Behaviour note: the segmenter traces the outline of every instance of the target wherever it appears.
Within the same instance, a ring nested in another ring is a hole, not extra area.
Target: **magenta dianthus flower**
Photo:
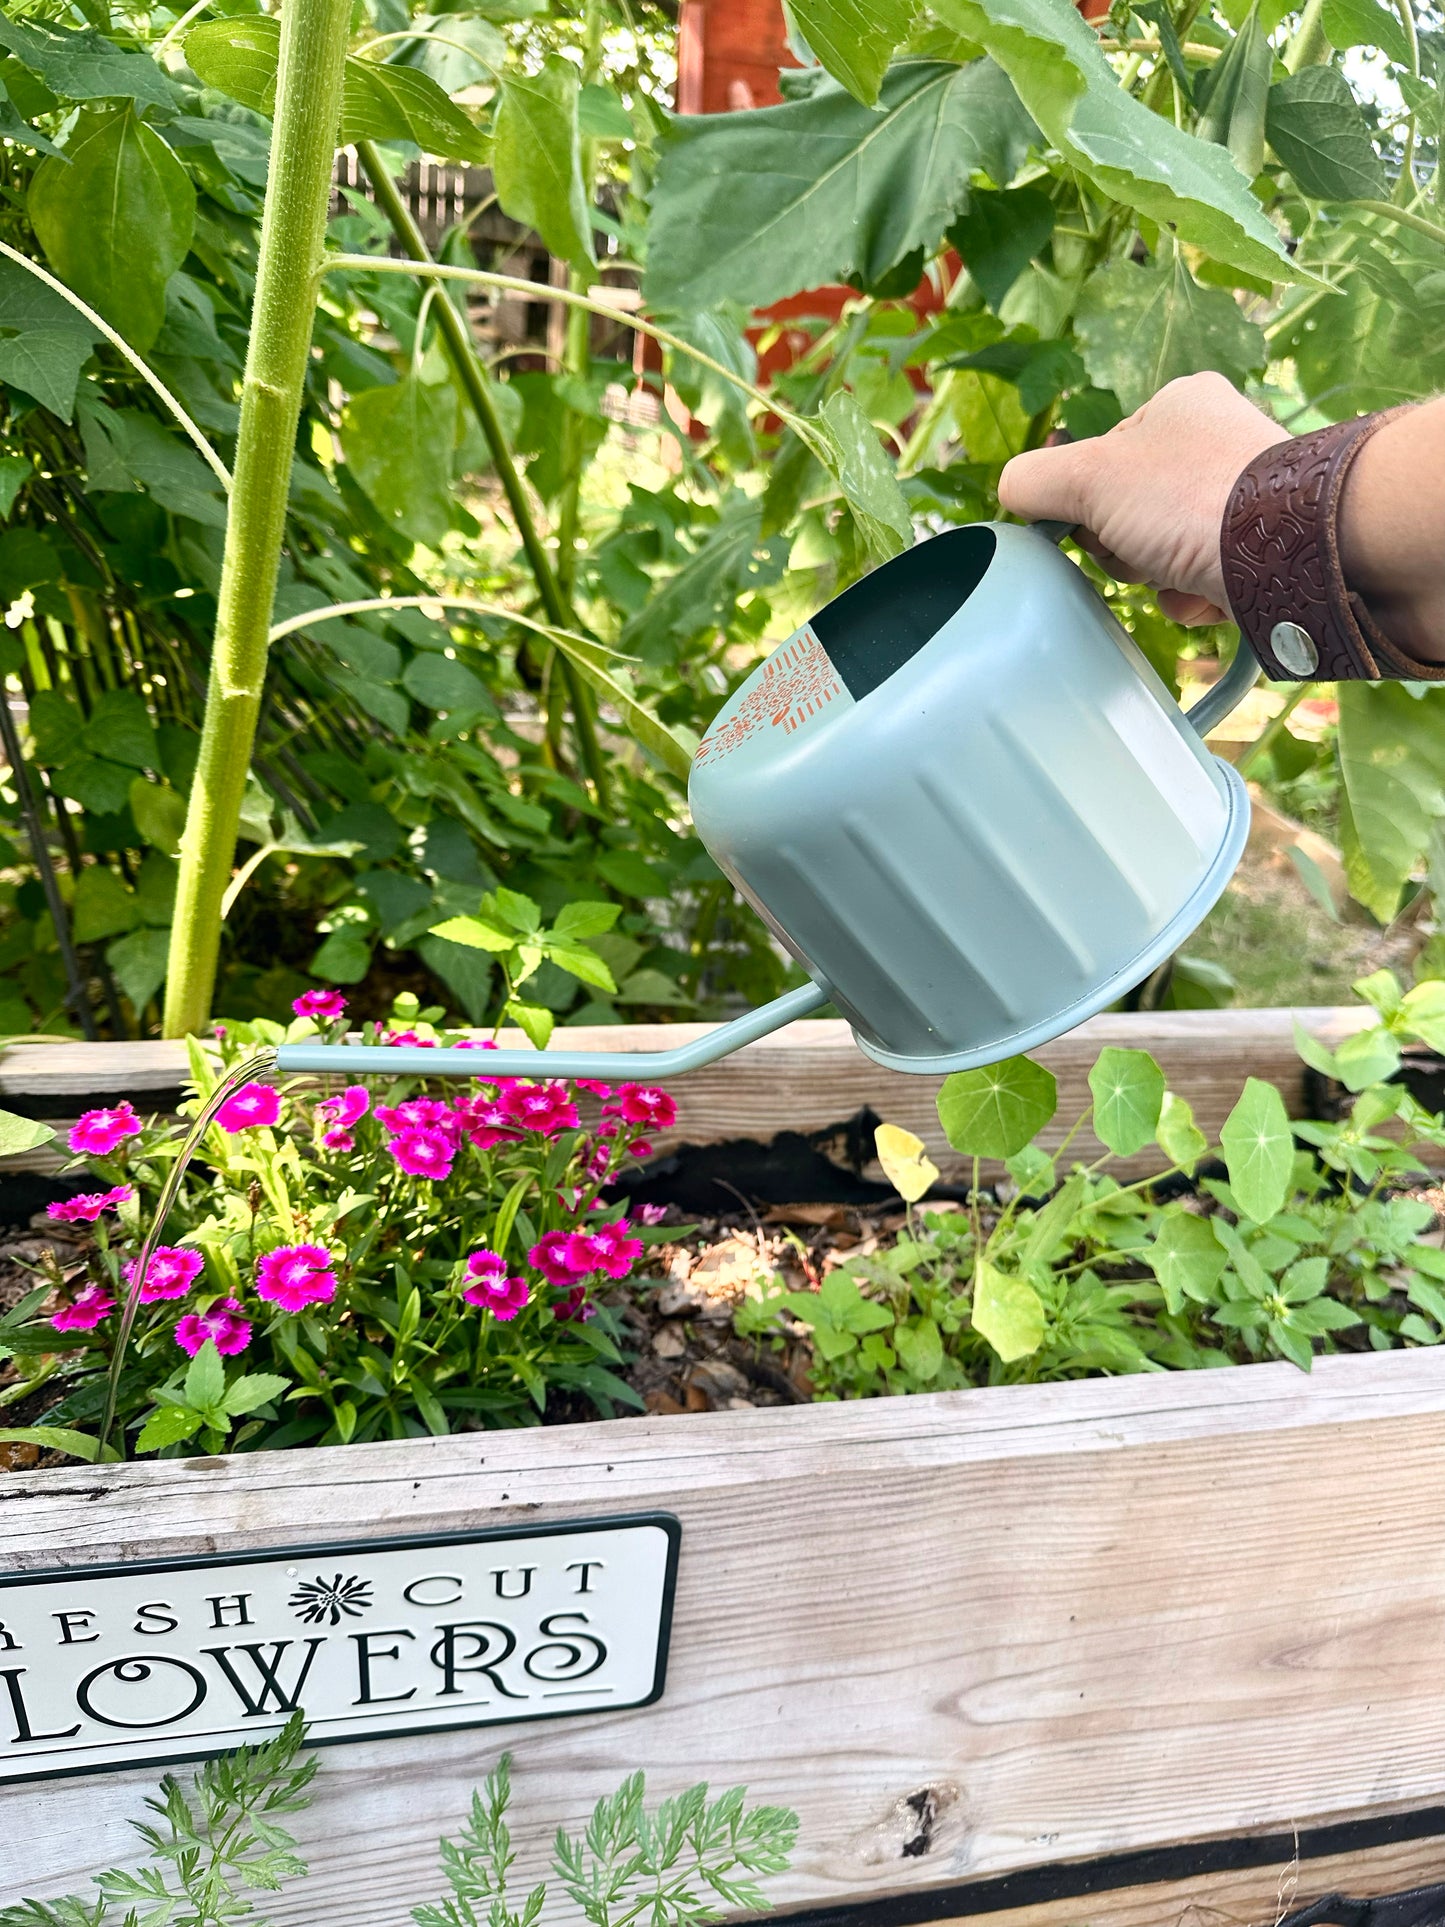
[[[134,1196],[133,1186],[123,1185],[102,1193],[86,1193],[61,1201],[51,1203],[47,1208],[48,1217],[57,1222],[79,1222],[94,1223],[105,1211],[114,1209]]]
[[[61,1332],[84,1331],[92,1329],[114,1310],[114,1302],[103,1285],[91,1284],[81,1289],[70,1304],[64,1307],[51,1318],[53,1329]]]
[[[236,1134],[244,1130],[272,1126],[277,1122],[280,1112],[280,1097],[273,1087],[259,1082],[249,1082],[231,1095],[217,1112],[216,1121],[227,1133]]]
[[[407,1173],[433,1180],[443,1180],[450,1175],[455,1155],[455,1146],[450,1137],[437,1130],[410,1129],[390,1139],[387,1146],[398,1165]]]
[[[322,1135],[322,1143],[325,1148],[342,1153],[351,1152],[355,1147],[355,1136],[350,1130],[339,1127],[325,1131]]]
[[[564,1298],[553,1307],[554,1317],[560,1322],[578,1321],[585,1322],[595,1314],[595,1307],[590,1303],[585,1285],[577,1284],[567,1292]]]
[[[599,1268],[614,1280],[621,1280],[629,1275],[644,1249],[643,1240],[633,1235],[630,1221],[624,1217],[614,1222],[597,1227],[591,1235],[591,1242],[597,1254]]]
[[[204,1255],[197,1249],[160,1246],[152,1253],[140,1294],[140,1302],[147,1303],[184,1297],[204,1267]],[[124,1275],[128,1286],[134,1285],[138,1259],[126,1265]]]
[[[234,1355],[246,1349],[250,1341],[252,1329],[251,1323],[241,1315],[241,1306],[237,1300],[229,1298],[215,1302],[204,1311],[187,1313],[178,1321],[174,1334],[176,1343],[193,1358],[208,1339],[215,1343],[217,1351],[223,1356]]]
[[[263,1255],[256,1265],[256,1286],[259,1296],[289,1312],[298,1311],[309,1305],[329,1302],[334,1296],[338,1285],[332,1269],[335,1259],[324,1247],[312,1243],[278,1247]]]
[[[637,1215],[642,1224],[649,1226],[654,1226],[661,1223],[665,1219],[667,1206],[660,1204],[643,1203],[638,1209]]]
[[[604,1100],[609,1099],[614,1095],[614,1087],[610,1084],[589,1078],[576,1078],[575,1083],[577,1089],[586,1091]]]
[[[492,1314],[500,1322],[508,1322],[517,1316],[530,1300],[530,1288],[525,1278],[518,1275],[508,1276],[501,1260],[496,1260],[500,1269],[478,1268],[475,1261],[496,1259],[497,1254],[483,1252],[471,1254],[466,1268],[474,1281],[461,1293],[464,1301]]]
[[[116,1107],[93,1109],[84,1113],[70,1131],[67,1142],[70,1150],[75,1153],[96,1156],[106,1156],[123,1141],[140,1133],[141,1123],[131,1103],[124,1101]]]
[[[317,988],[306,992],[293,1001],[292,1008],[296,1016],[321,1020],[328,1023],[340,1020],[346,1012],[346,1000],[338,990]]]
[[[519,1084],[505,1091],[499,1101],[498,1111],[507,1121],[545,1136],[553,1136],[563,1130],[577,1128],[579,1121],[577,1110],[564,1083],[553,1082],[546,1084]]]
[[[546,1234],[528,1251],[528,1260],[543,1276],[550,1285],[560,1289],[570,1288],[596,1268],[589,1250],[575,1253],[587,1259],[585,1270],[579,1272],[573,1260],[572,1244],[578,1235],[555,1230]],[[590,1242],[582,1239],[583,1246]]]
[[[475,1148],[485,1150],[516,1136],[516,1130],[509,1127],[497,1101],[477,1094],[456,1100],[453,1114],[457,1126]]]
[[[658,1129],[669,1129],[676,1120],[676,1102],[670,1095],[656,1087],[634,1084],[623,1084],[619,1089],[615,1106],[609,1106],[628,1123]]]
[[[389,1132],[400,1134],[410,1130],[432,1131],[445,1136],[454,1134],[458,1129],[451,1108],[441,1099],[420,1096],[406,1100],[397,1106],[377,1106],[374,1116]]]
[[[385,1032],[378,1041],[385,1046],[409,1046],[427,1048],[435,1047],[435,1039],[422,1037],[414,1030],[398,1030]]]
[[[354,1085],[348,1087],[337,1095],[320,1101],[316,1108],[333,1119],[335,1128],[348,1130],[364,1116],[370,1107],[370,1093],[366,1086]]]

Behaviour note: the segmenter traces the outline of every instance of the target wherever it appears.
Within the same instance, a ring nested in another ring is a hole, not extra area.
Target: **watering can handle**
[[[1248,642],[1241,633],[1236,655],[1227,669],[1199,701],[1184,713],[1198,734],[1203,737],[1236,708],[1259,678],[1261,667]],[[1076,525],[1068,522],[1044,520],[1029,525],[1053,544],[1058,544],[1072,534]]]

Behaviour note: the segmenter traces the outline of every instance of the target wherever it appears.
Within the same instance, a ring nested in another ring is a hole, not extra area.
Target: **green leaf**
[[[35,470],[30,458],[23,454],[0,455],[0,520],[7,520],[18,496],[25,485],[34,478]],[[3,368],[5,336],[4,324],[0,321],[0,381],[6,380]]]
[[[1380,0],[1324,0],[1322,22],[1326,36],[1334,47],[1342,52],[1356,46],[1374,46],[1383,51],[1390,60],[1403,67],[1411,65],[1409,45],[1399,15],[1392,7],[1380,4]]]
[[[578,900],[565,904],[555,918],[552,928],[556,936],[577,939],[589,938],[611,930],[620,915],[620,906],[610,902],[590,900]]]
[[[137,1012],[141,1012],[165,982],[167,972],[169,935],[164,928],[144,928],[118,938],[107,947],[106,960],[120,988]]]
[[[1445,690],[1432,687],[1418,694],[1396,682],[1340,684],[1338,754],[1346,805],[1341,821],[1343,851],[1351,892],[1381,923],[1391,921],[1399,907],[1402,890],[1429,849],[1436,822],[1445,812]]]
[[[676,656],[678,645],[695,636],[731,625],[740,595],[769,586],[783,575],[788,555],[788,542],[778,537],[764,539],[762,504],[738,491],[724,501],[717,519],[682,566],[653,593],[644,608],[623,627],[621,648],[654,665],[668,663]],[[617,679],[629,673],[605,651],[592,644],[600,665]]]
[[[1176,252],[1173,262],[1143,266],[1123,259],[1095,272],[1084,286],[1075,314],[1076,331],[1085,366],[1097,386],[1114,390],[1126,414],[1133,411],[1170,380],[1208,368],[1219,371],[1241,386],[1247,373],[1263,368],[1267,350],[1261,328],[1244,318],[1237,302],[1224,288],[1200,287]]]
[[[528,75],[514,69],[502,74],[494,127],[493,170],[498,201],[506,215],[538,233],[550,251],[587,275],[596,265],[588,187],[582,176],[580,137],[577,123],[579,75],[575,64],[556,54],[549,56],[539,73]]]
[[[176,855],[187,812],[185,799],[167,785],[149,782],[143,777],[138,777],[130,784],[129,801],[132,816],[143,839],[153,847],[168,855]]]
[[[337,144],[346,146],[360,139],[414,142],[429,154],[484,165],[491,151],[484,136],[428,75],[411,66],[375,63],[350,57],[345,62],[342,112]],[[274,116],[280,37],[280,21],[262,16],[239,16],[205,23],[192,29],[184,41],[186,60],[199,78],[238,103],[268,117]]]
[[[280,1397],[290,1386],[293,1381],[281,1375],[265,1373],[250,1373],[239,1377],[226,1388],[221,1404],[227,1414],[234,1416],[243,1414]]]
[[[1220,1141],[1229,1174],[1230,1185],[1242,1213],[1256,1223],[1262,1223],[1283,1208],[1289,1194],[1294,1161],[1294,1142],[1283,1100],[1275,1087],[1251,1076],[1221,1131]]]
[[[41,1146],[54,1140],[56,1134],[54,1130],[38,1121],[0,1109],[0,1157],[12,1156]]]
[[[671,773],[686,781],[696,749],[696,740],[684,725],[665,725],[620,677],[621,666],[604,646],[565,632],[553,631],[549,635],[555,647],[604,701],[614,708],[625,731]]]
[[[176,98],[175,87],[149,53],[119,49],[104,35],[91,29],[71,30],[37,19],[20,19],[12,9],[0,12],[0,45],[16,57],[56,95],[73,102],[101,98],[127,98],[159,108],[173,108]]]
[[[552,940],[545,945],[546,954],[550,961],[581,981],[611,994],[616,994],[617,985],[608,966],[598,954],[580,943]]]
[[[973,1327],[991,1346],[1005,1364],[1036,1352],[1043,1341],[1045,1324],[1043,1304],[1035,1290],[1025,1280],[1001,1273],[985,1259],[979,1258],[974,1277],[971,1319]]]
[[[947,235],[991,308],[996,310],[1027,265],[1047,243],[1054,229],[1055,209],[1051,198],[1037,187],[1027,186],[996,191],[975,191],[965,212],[950,227]]]
[[[99,1441],[85,1434],[66,1428],[43,1426],[13,1428],[0,1428],[0,1445],[14,1444],[33,1445],[44,1451],[58,1451],[86,1461],[95,1462],[99,1451]]]
[[[133,929],[139,920],[139,910],[133,895],[116,873],[103,865],[86,866],[76,879],[72,910],[73,934],[78,942],[88,943]]]
[[[1401,1008],[1403,995],[1400,983],[1393,971],[1383,967],[1351,984],[1352,992],[1369,1004],[1386,1020],[1392,1019]]]
[[[1267,126],[1268,141],[1302,193],[1313,199],[1336,202],[1385,197],[1388,189],[1384,166],[1374,148],[1365,119],[1343,75],[1332,66],[1308,66],[1270,87]]]
[[[541,912],[536,902],[527,895],[500,885],[489,898],[502,922],[523,935],[532,935],[541,928]]]
[[[211,527],[225,529],[227,511],[214,474],[191,444],[142,409],[103,407],[83,397],[80,416],[91,491],[129,492],[138,485],[146,489],[163,508]]]
[[[823,403],[819,419],[827,431],[826,444],[816,452],[837,480],[871,555],[885,560],[909,546],[913,538],[912,519],[892,465],[882,447],[877,433],[852,394],[839,389]]]
[[[1105,1046],[1088,1076],[1094,1103],[1093,1128],[1096,1136],[1114,1155],[1131,1156],[1154,1139],[1165,1095],[1164,1074],[1154,1059],[1145,1051]]]
[[[213,1340],[207,1339],[190,1362],[184,1383],[184,1396],[187,1404],[198,1411],[208,1413],[220,1407],[226,1389],[224,1364]]]
[[[903,1367],[914,1378],[926,1384],[937,1377],[943,1366],[945,1353],[938,1326],[932,1318],[924,1317],[898,1325],[893,1336],[894,1348]]]
[[[126,105],[121,111],[83,110],[66,145],[67,159],[44,159],[31,180],[27,205],[31,222],[54,272],[117,329],[134,348],[143,352],[153,344],[165,320],[166,284],[186,256],[195,222],[196,194],[189,176],[168,145]]]
[[[434,926],[430,933],[444,940],[467,948],[483,950],[496,955],[515,949],[518,939],[515,932],[504,930],[482,919],[474,917],[454,917]]]
[[[492,709],[491,699],[483,682],[461,662],[429,650],[417,654],[407,665],[402,677],[403,688],[418,701],[434,710],[458,713]]]
[[[455,441],[457,397],[451,382],[432,386],[409,374],[392,385],[365,390],[352,396],[344,410],[341,433],[348,466],[382,517],[396,529],[417,541],[436,548],[451,527],[450,454]]]
[[[545,1050],[555,1027],[555,1018],[553,1013],[545,1007],[523,1003],[514,998],[507,1005],[504,1017],[514,1022],[524,1033],[533,1047],[538,1050]]]
[[[1445,1052],[1445,983],[1437,979],[1429,979],[1412,987],[1402,1000],[1400,1007],[1400,1021],[1407,1033],[1419,1038],[1433,1050]]]
[[[100,814],[117,813],[125,807],[134,773],[124,766],[100,758],[84,757],[66,765],[52,775],[51,784],[56,793],[81,803],[84,808]]]
[[[1352,1091],[1359,1091],[1376,1082],[1390,1078],[1400,1065],[1400,1046],[1390,1032],[1377,1025],[1351,1034],[1342,1041],[1334,1053],[1336,1072],[1340,1080]]]
[[[1021,1250],[1021,1260],[1025,1269],[1050,1262],[1056,1255],[1084,1196],[1088,1181],[1082,1172],[1076,1171],[1034,1216]],[[1010,1160],[1011,1168],[1017,1160]]]
[[[990,1066],[949,1075],[936,1099],[939,1118],[950,1146],[961,1155],[1005,1159],[1019,1153],[1053,1116],[1057,1107],[1057,1081],[1046,1068],[1020,1055]]]
[[[1332,1299],[1318,1298],[1291,1310],[1288,1321],[1298,1330],[1311,1336],[1355,1327],[1364,1322],[1356,1311]]]
[[[71,419],[80,371],[100,338],[93,326],[60,295],[12,262],[0,258],[0,381],[23,390],[68,424]]]
[[[136,1450],[141,1451],[158,1450],[191,1437],[200,1430],[204,1421],[202,1414],[183,1405],[164,1405],[153,1410],[146,1420],[136,1441]]]
[[[1296,1261],[1285,1271],[1280,1280],[1280,1296],[1291,1305],[1303,1304],[1319,1296],[1328,1282],[1329,1262],[1326,1257],[1317,1255]]]
[[[1192,1173],[1194,1166],[1208,1149],[1208,1139],[1197,1127],[1191,1106],[1172,1092],[1166,1091],[1156,1132],[1156,1139],[1165,1156],[1187,1173]]]
[[[138,769],[155,769],[160,765],[154,726],[143,698],[134,690],[116,689],[102,692],[96,699],[82,735],[85,746],[93,753]]]
[[[788,0],[789,12],[810,49],[828,72],[864,105],[874,105],[892,53],[907,34],[916,10],[916,0]]]
[[[371,960],[371,947],[366,938],[353,927],[347,926],[330,933],[312,956],[309,966],[310,972],[328,982],[346,984],[360,983],[369,971]]]
[[[871,285],[914,250],[933,251],[966,199],[970,176],[980,168],[1002,186],[1012,179],[1026,152],[1033,127],[999,68],[984,60],[964,66],[907,59],[894,64],[883,81],[877,112],[863,106],[832,80],[823,80],[803,99],[743,112],[674,118],[667,128],[654,190],[645,291],[650,305],[695,312],[735,301],[754,307],[854,275]]]
[[[1024,104],[1053,145],[1111,201],[1118,202],[1175,231],[1180,239],[1222,262],[1270,280],[1309,278],[1289,260],[1282,238],[1263,212],[1227,151],[1184,132],[1125,91],[1099,47],[1096,34],[1068,0],[935,0],[934,13],[985,47],[1010,76]]]
[[[1263,169],[1266,114],[1273,60],[1269,38],[1261,23],[1257,0],[1221,59],[1200,78],[1197,95],[1203,110],[1196,131],[1199,137],[1225,146],[1246,178],[1253,181]]]
[[[1163,1292],[1169,1312],[1177,1315],[1183,1308],[1186,1297],[1209,1304],[1229,1261],[1208,1220],[1178,1208],[1165,1213],[1162,1225],[1151,1245],[1141,1254],[1153,1270]]]

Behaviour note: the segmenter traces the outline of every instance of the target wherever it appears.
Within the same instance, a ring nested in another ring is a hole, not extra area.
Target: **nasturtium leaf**
[[[1274,1086],[1251,1076],[1221,1131],[1220,1141],[1228,1171],[1231,1189],[1243,1216],[1261,1224],[1283,1208],[1288,1196],[1294,1163],[1294,1140],[1281,1095]]]
[[[403,686],[416,700],[435,710],[458,712],[491,707],[485,684],[462,663],[430,651],[416,655],[407,666],[402,677]]]
[[[34,18],[22,19],[12,9],[0,12],[0,47],[12,54],[57,96],[73,101],[107,98],[130,98],[147,105],[165,108],[174,105],[177,92],[165,72],[148,53],[121,49],[106,36],[91,29],[74,30]]]
[[[1173,1092],[1165,1091],[1155,1136],[1160,1148],[1171,1163],[1190,1173],[1208,1148],[1208,1140],[1196,1125],[1191,1105]]]
[[[864,105],[874,105],[892,53],[907,34],[916,10],[916,0],[788,0],[790,14],[819,63]]]
[[[1341,684],[1339,691],[1338,753],[1346,808],[1341,817],[1342,844],[1350,890],[1380,922],[1389,922],[1398,910],[1403,889],[1429,848],[1437,821],[1445,809],[1445,690],[1432,686],[1417,695],[1397,682]]]
[[[1356,46],[1374,46],[1384,52],[1390,60],[1403,67],[1410,66],[1410,50],[1401,19],[1394,9],[1378,0],[1324,0],[1322,23],[1327,38],[1336,49],[1343,52]]]
[[[94,326],[62,296],[14,263],[0,258],[0,382],[21,389],[68,424],[72,417],[79,372],[101,338]]]
[[[879,1162],[889,1182],[908,1204],[916,1203],[939,1177],[938,1167],[928,1158],[923,1141],[914,1134],[895,1125],[884,1123],[875,1129],[875,1145]]]
[[[586,274],[596,266],[587,186],[583,178],[577,117],[579,84],[578,68],[556,54],[534,75],[511,70],[502,75],[494,124],[493,168],[498,202],[509,217],[537,231],[550,251]]]
[[[455,438],[457,397],[450,381],[433,386],[409,374],[395,384],[361,391],[350,398],[343,415],[341,433],[347,463],[359,484],[386,522],[415,541],[437,546],[451,526],[450,455]]]
[[[1005,1364],[1036,1352],[1043,1341],[1045,1326],[1043,1304],[1034,1288],[1024,1279],[1002,1273],[986,1259],[979,1258],[974,1274],[971,1317],[972,1326],[991,1346]]]
[[[197,194],[188,174],[164,140],[127,105],[121,110],[86,109],[77,121],[65,150],[67,159],[47,158],[33,175],[26,204],[31,221],[53,271],[118,330],[133,347],[142,352],[153,344],[165,320],[166,282],[180,266],[191,244]]]
[[[732,300],[753,307],[857,274],[870,285],[917,248],[932,252],[967,199],[970,176],[980,169],[1005,186],[1023,162],[1034,127],[1005,77],[991,61],[962,65],[907,59],[894,64],[883,81],[876,112],[827,78],[801,99],[743,112],[674,118],[664,139],[653,197],[645,290],[650,305],[691,312],[709,310]]]
[[[107,947],[106,960],[118,984],[137,1012],[142,1011],[166,980],[169,940],[168,930],[158,928],[142,928],[118,938]]]
[[[1153,1057],[1143,1050],[1104,1047],[1089,1074],[1089,1085],[1094,1098],[1093,1126],[1096,1137],[1115,1155],[1131,1156],[1154,1139],[1165,1094],[1165,1076]]]
[[[1384,197],[1387,187],[1384,166],[1373,145],[1365,118],[1343,74],[1334,66],[1308,66],[1274,84],[1269,91],[1267,132],[1269,142],[1302,193],[1313,199],[1337,202]]]
[[[882,448],[877,432],[850,391],[838,390],[823,403],[819,417],[827,436],[817,452],[838,483],[871,555],[883,560],[900,553],[912,542],[912,519],[892,465]]]
[[[0,1157],[15,1155],[41,1146],[53,1140],[57,1134],[52,1128],[36,1120],[0,1109]]]
[[[1097,36],[1069,0],[934,0],[938,17],[979,42],[1009,74],[1024,104],[1052,144],[1107,197],[1173,229],[1181,239],[1222,262],[1272,280],[1307,278],[1290,260],[1281,237],[1253,197],[1249,185],[1226,150],[1185,132],[1125,91],[1099,46]]]
[[[350,57],[345,61],[339,145],[365,138],[413,142],[435,156],[485,164],[491,151],[484,136],[429,75],[410,65],[382,64]],[[243,15],[204,23],[192,29],[184,42],[186,60],[200,79],[245,107],[269,117],[274,115],[280,40],[280,21],[263,15]]]
[[[1085,365],[1096,386],[1114,391],[1125,411],[1132,412],[1170,380],[1207,369],[1221,372],[1241,386],[1247,373],[1264,367],[1267,352],[1262,330],[1243,316],[1238,304],[1225,289],[1199,286],[1177,252],[1174,261],[1145,266],[1123,259],[1092,274],[1081,293],[1075,315],[1076,332]]]
[[[1045,245],[1053,231],[1055,211],[1051,198],[1037,187],[1025,186],[994,191],[975,190],[965,212],[949,226],[948,237],[991,308],[996,310],[1027,265]]]
[[[1015,1156],[1051,1120],[1057,1107],[1057,1084],[1051,1072],[1026,1057],[1019,1056],[979,1069],[953,1073],[943,1083],[937,1099],[938,1116],[951,1147],[961,1155],[1000,1159]]]
[[[1228,1263],[1227,1254],[1215,1236],[1210,1221],[1182,1210],[1168,1212],[1153,1242],[1141,1254],[1152,1269],[1164,1294],[1167,1308],[1173,1315],[1182,1311],[1186,1297],[1208,1303]]]

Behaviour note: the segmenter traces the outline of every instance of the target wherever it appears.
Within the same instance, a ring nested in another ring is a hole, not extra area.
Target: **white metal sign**
[[[312,1741],[340,1741],[641,1706],[658,1698],[663,1688],[680,1526],[668,1515],[648,1515],[546,1528],[389,1540],[0,1576],[0,1782],[200,1757],[273,1733],[288,1714],[302,1709]]]

